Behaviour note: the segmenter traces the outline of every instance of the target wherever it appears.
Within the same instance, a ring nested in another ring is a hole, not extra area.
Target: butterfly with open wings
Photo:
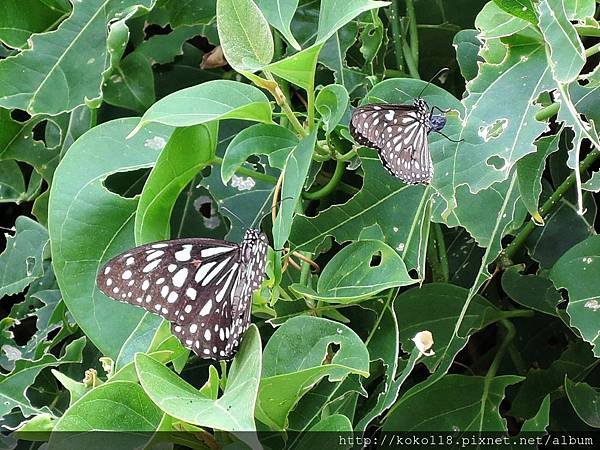
[[[103,293],[115,300],[139,306],[168,320],[175,336],[187,347],[203,358],[219,360],[230,360],[237,350],[243,334],[250,324],[252,294],[263,282],[268,246],[268,240],[265,234],[256,229],[248,229],[241,244],[221,240],[192,238],[162,241],[136,247],[108,261],[100,270],[97,277],[97,284]]]
[[[394,176],[408,184],[430,183],[433,176],[433,165],[427,139],[431,131],[441,132],[447,120],[441,115],[435,115],[422,98],[417,98],[412,105],[382,104],[370,104],[355,109],[352,115],[350,125],[350,132],[355,141],[361,145],[378,150],[379,156],[385,168]]]

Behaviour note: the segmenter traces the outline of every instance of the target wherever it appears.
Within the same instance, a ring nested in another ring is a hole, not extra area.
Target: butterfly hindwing
[[[353,112],[350,127],[350,132],[357,143],[377,150],[384,166],[391,174],[409,184],[422,183],[430,183],[433,173],[433,167],[428,146],[427,136],[430,130],[429,121],[429,111],[425,102],[421,99],[417,99],[413,105],[376,104],[359,107]]]

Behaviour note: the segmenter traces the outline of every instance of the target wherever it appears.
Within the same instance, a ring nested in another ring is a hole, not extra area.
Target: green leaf
[[[373,240],[363,240],[349,244],[339,252],[329,261],[320,275],[317,283],[316,292],[309,287],[299,284],[292,285],[291,289],[306,297],[333,303],[348,303],[372,296],[386,289],[413,284],[419,281],[410,277],[402,260],[394,250],[381,241]]]
[[[574,246],[563,255],[555,264],[550,273],[550,277],[557,288],[563,288],[567,289],[569,297],[567,312],[571,320],[570,325],[579,330],[583,339],[592,344],[595,356],[600,356],[600,329],[600,321],[598,317],[600,310],[600,236],[591,236],[584,241]]]
[[[550,395],[547,395],[543,400],[541,405],[536,415],[531,418],[526,420],[521,428],[521,432],[541,432],[545,431],[549,424],[550,418]]]
[[[204,25],[208,24],[214,20],[216,13],[216,0],[164,0],[161,4],[160,0],[154,10],[159,9],[165,10],[169,16],[169,22],[175,29],[186,25],[205,24]]]
[[[529,26],[527,21],[508,13],[502,9],[494,2],[488,2],[479,13],[475,20],[475,27],[481,31],[481,37],[488,39],[509,36],[515,34]]]
[[[104,98],[107,103],[142,113],[153,104],[155,100],[154,83],[154,78],[150,61],[143,55],[137,52],[133,52],[122,60],[114,69],[111,75],[104,84]]]
[[[28,217],[21,216],[16,219],[15,226],[15,236],[6,236],[6,249],[0,256],[0,299],[7,295],[12,295],[21,292],[35,280],[43,276],[43,258],[44,250],[48,241],[48,231],[42,226]]]
[[[586,61],[585,50],[574,27],[569,20],[566,14],[563,0],[542,0],[537,4],[539,23],[540,29],[549,47],[550,51],[549,61],[555,81],[562,83],[568,83],[574,81],[578,76]]]
[[[263,370],[256,411],[257,419],[274,429],[287,429],[288,415],[303,395],[325,376],[332,382],[342,380],[351,373],[359,374],[366,377],[369,373],[369,356],[366,347],[354,331],[344,325],[326,319],[306,316],[300,316],[289,319],[277,329],[265,347]],[[331,344],[335,344],[340,347],[332,355]]]
[[[523,269],[523,265],[515,265],[505,270],[502,276],[502,288],[511,299],[524,306],[550,315],[557,316],[556,306],[563,300],[560,294],[554,287],[551,281],[547,278],[541,275],[523,275],[520,273]]]
[[[19,165],[14,160],[0,160],[0,203],[19,203],[26,199],[26,190],[25,181]]]
[[[204,26],[199,25],[191,26],[182,26],[165,35],[162,34],[154,35],[140,43],[132,54],[143,55],[152,65],[159,64],[166,64],[174,62],[176,57],[184,54],[183,48],[186,41],[198,35],[201,35],[204,30]],[[184,6],[188,6],[191,2],[187,2]],[[195,6],[201,9],[200,5]]]
[[[62,364],[75,363],[80,363],[82,359],[82,351],[86,341],[84,336],[68,344],[63,355],[59,358],[49,353],[45,354],[40,358],[36,360],[31,360],[21,359],[16,361],[14,370],[7,374],[0,374],[0,417],[3,417],[13,409],[18,407],[25,417],[44,411],[49,412],[45,407],[39,409],[31,405],[30,401],[26,395],[27,389],[32,385],[39,374],[44,368],[51,367],[55,367]]]
[[[600,171],[595,171],[592,175],[589,180],[582,184],[582,188],[585,190],[597,193],[598,192],[600,192]]]
[[[75,402],[85,395],[88,390],[87,386],[84,383],[78,382],[57,370],[51,369],[52,374],[54,375],[64,388],[68,390],[70,395],[69,400],[69,407]]]
[[[585,382],[581,382],[575,383],[565,376],[565,390],[570,402],[578,416],[588,425],[595,428],[600,428],[600,410],[598,405],[600,402],[600,392]]]
[[[369,10],[386,6],[390,4],[390,2],[366,0],[322,0],[320,9],[316,43],[321,43],[326,41],[339,29],[362,13]]]
[[[175,130],[160,155],[145,184],[137,206],[135,221],[135,240],[138,245],[170,238],[170,218],[173,207],[179,195],[192,179],[205,167],[212,162],[217,142],[217,122],[206,125],[199,125]]]
[[[164,413],[158,408],[152,402],[137,383],[125,381],[120,381],[101,385],[92,390],[72,405],[56,423],[48,446],[50,450],[69,448],[101,449],[109,447],[118,448],[143,448],[148,445],[155,432],[159,430],[165,417]],[[109,430],[115,432],[106,434],[102,439],[98,439],[97,430]]]
[[[340,442],[340,433],[351,435],[353,431],[352,424],[346,416],[339,414],[333,414],[321,420],[313,426],[303,435],[294,448],[301,450],[308,450],[318,448],[329,448],[348,449],[353,446],[349,444],[345,445]]]
[[[350,22],[340,29],[325,42],[319,55],[319,62],[333,71],[335,82],[345,87],[349,93],[352,93],[357,87],[363,83],[366,74],[361,73],[359,68],[350,68],[347,63],[346,54],[349,49],[355,42],[358,30],[358,25],[354,22]]]
[[[199,426],[234,432],[240,431],[240,439],[251,445],[256,443],[256,435],[247,432],[255,430],[254,411],[261,370],[261,348],[260,337],[256,326],[252,325],[245,333],[239,350],[234,359],[228,374],[227,383],[222,396],[216,400],[208,398],[156,360],[142,353],[136,354],[135,363],[140,382],[147,395],[166,413],[177,419]]]
[[[292,47],[298,51],[300,51],[301,47],[294,37],[290,28],[291,22],[298,5],[298,0],[256,0],[257,5],[264,15],[267,21],[275,28],[279,31]]]
[[[62,11],[51,7],[38,0],[4,0],[0,6],[0,41],[9,47],[18,48],[23,48],[28,46],[27,41],[32,34],[49,31],[68,15],[68,11]]]
[[[434,177],[433,185],[447,202],[447,208],[442,215],[446,218],[456,206],[456,193],[460,185],[468,185],[471,194],[476,194],[496,183],[509,179],[516,162],[527,154],[535,151],[534,142],[547,126],[546,122],[538,122],[534,117],[540,108],[535,102],[541,93],[555,87],[546,61],[545,48],[539,42],[512,38],[505,61],[498,65],[485,63],[480,66],[479,75],[468,84],[467,94],[463,101],[466,112],[460,131],[452,137],[461,141],[457,143],[443,142],[441,151],[446,158],[435,168],[442,176]],[[503,98],[512,105],[510,109],[498,108],[498,98]]]
[[[549,155],[557,151],[560,139],[560,133],[554,135],[541,137],[536,143],[536,152],[527,155],[518,161],[516,165],[517,169],[517,174],[522,201],[530,214],[539,216],[538,207],[539,197],[542,191],[541,179],[545,169],[546,161]]]
[[[510,415],[523,418],[533,417],[548,394],[553,398],[564,395],[561,389],[566,377],[573,380],[583,380],[597,364],[589,345],[580,341],[575,344],[571,344],[548,368],[542,369],[534,367],[528,371],[526,380],[520,385],[517,393],[511,401]]]
[[[217,0],[217,25],[221,46],[227,62],[237,71],[243,71],[256,72],[271,62],[274,52],[274,44],[269,25],[262,12],[252,0]]]
[[[476,77],[478,70],[478,63],[482,61],[482,58],[478,55],[482,44],[478,37],[479,31],[468,29],[459,31],[454,37],[453,44],[456,50],[456,58],[460,68],[463,78],[467,81],[469,81]]]
[[[312,160],[313,151],[316,143],[317,132],[315,128],[313,132],[301,140],[293,150],[289,153],[283,173],[283,182],[281,190],[281,198],[283,199],[276,218],[273,224],[273,239],[274,248],[282,249],[289,238],[296,207],[299,201]]]
[[[234,136],[226,149],[221,167],[221,178],[224,184],[229,182],[237,169],[243,166],[247,159],[253,155],[267,155],[268,157],[270,166],[280,169],[284,168],[286,159],[291,149],[295,147],[298,143],[298,139],[294,133],[288,129],[277,125],[265,124],[256,124],[243,130]]]
[[[537,20],[534,7],[532,0],[493,0],[495,4],[505,11],[516,17],[526,20],[534,25],[537,24]]]
[[[113,46],[125,46],[127,39],[125,20],[141,8],[150,9],[153,5],[155,0],[90,0],[83,2],[75,2],[72,15],[60,25],[56,31],[32,36],[31,41],[31,49],[25,50],[15,56],[0,61],[0,107],[22,109],[33,115],[42,113],[55,114],[75,109],[79,105],[101,98],[101,86],[104,72],[109,68],[111,62],[107,40],[109,36],[109,24],[118,16],[120,20],[110,25],[111,34],[115,31]]]
[[[564,6],[567,16],[571,20],[582,20],[593,17],[595,12],[596,4],[595,0],[564,0]]]
[[[422,361],[430,370],[438,372],[447,370],[456,355],[467,344],[468,336],[492,323],[501,317],[501,313],[491,304],[481,296],[476,295],[471,303],[461,326],[460,338],[455,335],[454,329],[462,307],[469,294],[468,290],[454,285],[441,283],[428,283],[419,288],[414,288],[407,291],[398,296],[394,305],[400,332],[399,338],[402,346],[406,352],[414,347],[412,340],[419,331],[429,330],[433,335],[435,355],[426,358]]]
[[[413,431],[427,431],[434,430],[438,431],[455,432],[507,431],[506,419],[501,416],[499,410],[500,404],[504,398],[506,387],[520,382],[524,377],[512,375],[498,376],[490,379],[478,376],[447,375],[431,386],[399,404],[387,418],[382,428],[383,431],[402,430],[406,432]]]
[[[195,86],[180,90],[160,100],[148,109],[137,126],[135,132],[149,123],[154,122],[180,127],[196,125],[222,119],[240,119],[271,123],[271,107],[266,95],[253,86],[230,80],[214,80]]]
[[[144,314],[143,310],[108,299],[95,287],[95,278],[101,264],[117,254],[135,246],[134,237],[134,220],[138,199],[124,198],[106,189],[105,183],[108,176],[115,173],[130,171],[152,166],[172,131],[164,127],[152,126],[143,130],[132,139],[126,140],[126,136],[138,119],[122,119],[103,124],[92,129],[74,143],[66,154],[56,172],[57,176],[51,188],[49,207],[49,230],[55,272],[65,302],[76,321],[93,343],[106,355],[116,360],[124,344],[139,324]]]
[[[327,134],[331,133],[340,122],[347,110],[349,103],[349,96],[344,86],[336,84],[326,85],[318,94],[315,103],[315,107],[321,116],[324,128]]]
[[[264,69],[308,91],[313,91],[316,66],[320,51],[323,45],[314,45],[290,56],[267,66]]]
[[[362,190],[345,204],[333,206],[321,212],[315,217],[309,217],[299,214],[295,217],[289,242],[297,249],[314,253],[328,236],[334,236],[338,243],[358,240],[369,227],[376,227],[385,242],[399,252],[408,269],[418,268],[421,277],[424,272],[424,255],[428,233],[423,229],[429,225],[429,213],[430,191],[422,186],[406,186],[386,172],[374,150],[360,149],[359,154],[365,176]]]

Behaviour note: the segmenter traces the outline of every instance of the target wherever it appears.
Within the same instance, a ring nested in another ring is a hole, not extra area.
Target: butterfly
[[[355,141],[361,145],[378,150],[379,156],[385,168],[394,176],[408,184],[429,183],[433,176],[433,165],[427,139],[428,134],[432,131],[440,132],[446,124],[446,118],[441,115],[434,115],[423,98],[417,98],[412,105],[382,104],[371,104],[360,107],[354,110],[350,123],[350,132]]]
[[[242,335],[250,324],[252,293],[262,284],[266,264],[268,240],[265,234],[255,229],[248,229],[241,244],[222,240],[194,238],[161,241],[136,247],[109,260],[99,271],[96,282],[101,291],[114,300],[138,306],[161,316],[170,322],[172,332],[184,345],[202,358],[220,360],[230,360],[237,350]]]

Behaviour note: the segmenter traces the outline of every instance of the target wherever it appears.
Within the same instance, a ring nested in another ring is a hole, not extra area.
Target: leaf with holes
[[[381,241],[371,240],[362,240],[350,244],[339,252],[328,263],[319,277],[315,292],[309,287],[299,284],[293,284],[290,288],[305,297],[332,303],[348,303],[372,296],[386,289],[413,284],[419,281],[411,278],[408,273],[405,265],[398,253]]]
[[[550,273],[550,277],[557,288],[564,288],[568,290],[569,302],[567,308],[567,312],[571,320],[570,324],[579,330],[584,340],[592,344],[596,357],[600,356],[600,322],[597,317],[600,310],[600,236],[591,236],[584,241],[574,246],[564,254],[560,258],[554,265]]]

